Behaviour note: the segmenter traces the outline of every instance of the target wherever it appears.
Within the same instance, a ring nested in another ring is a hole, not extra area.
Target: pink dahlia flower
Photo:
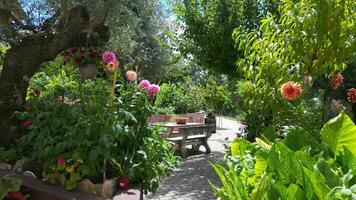
[[[310,88],[312,85],[312,77],[310,76],[305,76],[303,80],[304,84],[309,86]]]
[[[103,53],[102,58],[105,63],[109,63],[113,62],[113,63],[117,61],[115,53],[108,51],[107,51]]]
[[[61,165],[65,164],[65,159],[63,157],[59,157],[56,162],[58,164],[56,165]]]
[[[290,81],[286,83],[284,83],[281,87],[281,94],[284,99],[290,100],[294,100],[298,99],[301,95],[303,91],[301,88],[302,87],[298,84]]]
[[[151,95],[155,95],[159,93],[160,91],[160,87],[157,85],[151,84],[153,85],[148,86],[147,91],[147,92],[151,97]]]
[[[335,90],[336,89],[340,87],[343,81],[343,77],[340,73],[336,73],[336,74],[331,75],[329,79],[330,81],[330,87]]]
[[[337,114],[340,113],[343,108],[343,106],[340,100],[337,100],[333,99],[330,104],[330,109],[333,113]]]
[[[142,88],[148,88],[150,86],[150,82],[147,80],[143,80],[139,83],[139,87]]]
[[[128,81],[132,81],[131,82],[136,80],[137,79],[137,75],[135,71],[130,70],[126,72],[125,76]]]
[[[350,103],[356,103],[356,88],[351,88],[350,90],[349,88],[347,95],[348,97],[347,98]]]

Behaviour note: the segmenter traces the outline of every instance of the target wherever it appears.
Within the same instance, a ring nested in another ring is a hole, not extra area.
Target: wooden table
[[[163,125],[167,130],[167,133],[163,136],[166,137],[170,137],[170,136],[178,133],[179,132],[175,132],[173,131],[180,129],[178,128],[187,127],[197,127],[204,126],[207,124],[201,123],[191,123],[189,122],[185,124],[178,124],[174,122],[169,122],[171,123],[167,123]]]

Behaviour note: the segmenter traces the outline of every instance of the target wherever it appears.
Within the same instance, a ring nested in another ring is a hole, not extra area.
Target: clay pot
[[[187,123],[189,119],[187,118],[178,118],[180,119],[176,119],[176,123],[179,124],[186,124]]]
[[[119,180],[118,184],[120,189],[123,190],[128,190],[129,188],[129,178],[125,177],[120,177]]]
[[[90,79],[95,78],[98,72],[98,68],[96,64],[84,64],[79,66],[79,73],[82,80]]]

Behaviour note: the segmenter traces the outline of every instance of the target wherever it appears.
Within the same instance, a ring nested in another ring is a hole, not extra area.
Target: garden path
[[[209,184],[209,180],[214,184],[219,184],[219,179],[213,169],[209,164],[209,162],[219,163],[223,164],[224,148],[224,144],[232,141],[235,136],[235,133],[241,125],[232,119],[224,117],[217,117],[217,133],[212,135],[208,142],[211,149],[211,154],[207,155],[201,153],[197,155],[190,156],[186,159],[183,159],[179,168],[172,172],[171,176],[164,178],[155,194],[149,194],[143,197],[146,200],[214,200],[216,199]],[[200,151],[205,151],[204,147],[201,147]]]

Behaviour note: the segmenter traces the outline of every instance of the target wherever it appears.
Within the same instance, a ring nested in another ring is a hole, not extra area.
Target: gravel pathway
[[[232,141],[235,136],[234,133],[237,132],[241,125],[235,121],[231,119],[223,117],[217,117],[217,127],[218,125],[217,133],[212,135],[208,142],[211,149],[211,154],[207,155],[203,153],[205,151],[204,147],[199,148],[201,152],[197,155],[192,155],[187,158],[182,160],[180,168],[176,170],[168,177],[164,178],[155,194],[149,194],[143,197],[147,200],[215,200],[216,198],[209,184],[209,180],[217,186],[220,182],[214,170],[208,163],[211,162],[223,164],[224,148],[224,143]]]

